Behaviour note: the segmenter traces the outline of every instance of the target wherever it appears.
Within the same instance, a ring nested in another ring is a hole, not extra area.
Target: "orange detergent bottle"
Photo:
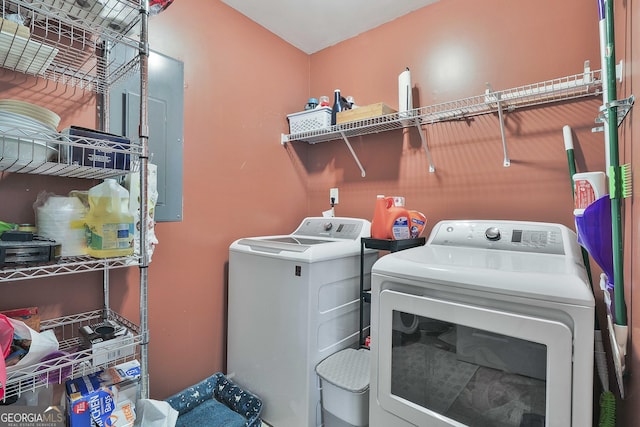
[[[383,195],[377,195],[373,218],[371,225],[371,237],[377,239],[391,239],[391,234],[389,229],[387,226],[388,209],[393,201],[391,198],[387,198]]]
[[[378,195],[376,201],[376,205],[371,227],[371,237],[378,239],[391,239],[398,240],[410,238],[410,216],[408,210],[402,206],[396,206],[392,197],[386,197],[383,195]]]
[[[410,237],[410,218],[409,211],[402,206],[397,206],[393,205],[388,210],[388,220],[387,227],[391,229],[392,239],[396,240],[409,239]]]
[[[421,235],[424,230],[427,221],[426,216],[422,213],[418,211],[414,210],[409,210],[410,222],[410,238],[417,238]]]

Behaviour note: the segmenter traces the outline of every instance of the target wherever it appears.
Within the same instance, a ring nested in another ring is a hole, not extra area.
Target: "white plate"
[[[11,112],[23,115],[28,116],[53,128],[57,128],[60,121],[60,116],[48,109],[28,102],[10,99],[0,99],[0,110],[3,111]]]
[[[25,115],[7,111],[0,110],[0,124],[4,125],[5,128],[12,127],[24,127],[30,130],[36,130],[50,134],[57,134],[56,128]]]

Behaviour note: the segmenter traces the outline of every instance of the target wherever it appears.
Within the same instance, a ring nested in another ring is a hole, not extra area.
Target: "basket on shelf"
[[[323,107],[310,110],[308,110],[287,115],[289,122],[290,133],[293,134],[318,130],[327,129],[331,126],[331,113],[332,109],[328,107]]]

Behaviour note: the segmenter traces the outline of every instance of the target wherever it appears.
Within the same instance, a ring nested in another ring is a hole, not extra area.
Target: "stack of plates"
[[[29,117],[37,121],[46,126],[57,129],[61,119],[56,113],[46,108],[37,105],[22,101],[10,99],[0,99],[0,111],[4,111],[18,114]]]
[[[59,136],[56,129],[39,121],[27,116],[7,111],[0,110],[0,159],[4,165],[6,162],[22,165],[45,162],[52,158],[57,152],[57,143],[55,143]]]

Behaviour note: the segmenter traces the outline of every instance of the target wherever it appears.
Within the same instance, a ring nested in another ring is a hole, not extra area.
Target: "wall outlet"
[[[339,195],[338,188],[331,188],[330,191],[330,200],[329,198],[330,204],[333,200],[333,204],[336,205],[339,203]]]

